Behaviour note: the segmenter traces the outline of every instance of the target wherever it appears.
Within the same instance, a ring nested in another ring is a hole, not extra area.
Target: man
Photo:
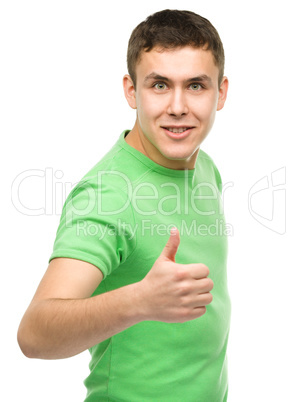
[[[48,268],[19,327],[18,338],[20,346],[27,357],[53,359],[70,357],[89,348],[91,354],[90,375],[85,381],[87,392],[86,401],[155,401],[218,402],[227,400],[227,365],[226,352],[229,329],[230,307],[226,278],[227,241],[221,201],[221,178],[213,160],[199,148],[212,127],[216,111],[223,108],[229,83],[224,74],[224,51],[219,35],[209,21],[189,11],[165,10],[154,14],[136,27],[131,36],[128,48],[128,74],[123,77],[124,92],[129,105],[138,111],[134,129],[124,131],[110,151],[84,177],[69,195],[65,203]]]

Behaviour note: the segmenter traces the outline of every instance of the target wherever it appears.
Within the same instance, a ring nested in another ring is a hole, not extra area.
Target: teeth
[[[187,130],[189,128],[167,128],[168,131],[170,131],[174,133],[181,133]]]

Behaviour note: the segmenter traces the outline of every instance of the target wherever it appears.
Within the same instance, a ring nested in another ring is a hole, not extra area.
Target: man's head
[[[135,125],[126,138],[126,142],[160,165],[174,169],[190,169],[194,167],[199,147],[210,131],[214,122],[216,111],[222,109],[226,100],[228,85],[228,78],[223,76],[224,64],[224,55],[222,43],[216,31],[210,23],[205,19],[187,11],[166,10],[155,14],[139,25],[133,32],[130,40],[128,53],[129,73],[124,76],[123,81],[125,95],[130,107],[137,110],[137,117]]]
[[[128,44],[127,59],[128,71],[136,89],[136,66],[139,62],[143,52],[148,52],[156,47],[164,50],[188,46],[205,49],[211,52],[213,56],[215,65],[219,68],[218,83],[219,87],[224,73],[224,65],[225,61],[223,45],[218,33],[214,27],[207,19],[196,14],[190,11],[172,10],[164,10],[155,13],[139,24],[133,31]]]

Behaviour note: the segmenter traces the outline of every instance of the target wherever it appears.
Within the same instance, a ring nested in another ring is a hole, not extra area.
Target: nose
[[[169,100],[169,104],[168,106],[167,113],[173,116],[178,117],[188,114],[188,106],[187,104],[186,97],[183,91],[175,89],[176,90],[172,91],[171,96]]]

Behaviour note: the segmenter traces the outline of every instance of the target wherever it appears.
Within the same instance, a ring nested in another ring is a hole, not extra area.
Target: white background
[[[224,44],[226,56],[226,73],[230,81],[228,99],[224,109],[217,114],[215,126],[202,147],[216,162],[224,182],[229,184],[224,196],[226,221],[233,226],[233,234],[229,239],[229,262],[228,267],[229,289],[232,301],[232,319],[228,350],[229,364],[229,402],[296,401],[295,380],[295,251],[295,171],[294,152],[295,122],[295,23],[293,2],[289,1],[156,1],[143,2],[55,1],[10,1],[1,1],[0,20],[1,179],[2,185],[1,210],[2,279],[1,284],[1,349],[2,382],[0,399],[7,401],[28,400],[32,402],[79,402],[85,398],[84,378],[88,375],[89,351],[73,358],[54,361],[31,360],[23,356],[16,341],[17,327],[45,270],[51,253],[63,200],[62,191],[67,192],[110,148],[123,130],[133,126],[136,113],[127,106],[122,89],[122,77],[126,72],[126,47],[132,29],[150,14],[165,8],[189,9],[209,19],[216,27]],[[27,170],[46,175],[46,179],[38,176],[28,178],[18,186],[19,198],[24,206],[34,209],[46,206],[45,213],[35,216],[28,215],[12,202],[11,185]],[[254,195],[250,212],[249,193],[257,181],[263,190],[265,181],[269,188]],[[272,193],[271,173],[277,171],[273,177],[280,191]],[[261,215],[260,222],[252,215],[252,211]]]

